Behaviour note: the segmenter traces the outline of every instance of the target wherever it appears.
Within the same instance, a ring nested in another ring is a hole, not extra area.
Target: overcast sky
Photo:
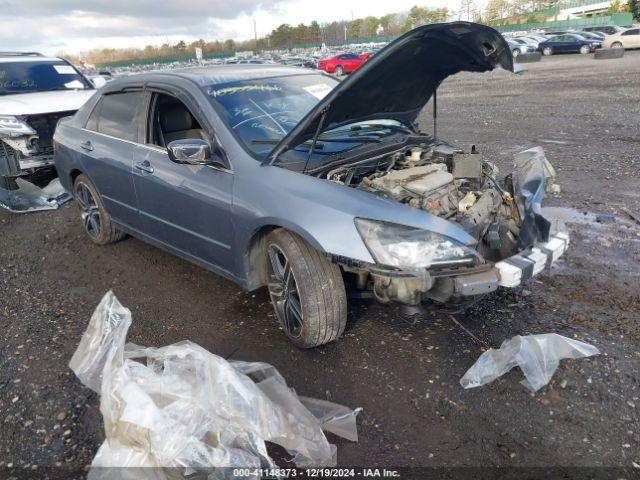
[[[0,31],[0,44],[3,50],[35,50],[46,54],[75,53],[99,47],[142,47],[148,44],[159,45],[168,41],[175,44],[178,40],[192,41],[202,37],[206,40],[243,39],[253,38],[253,18],[256,19],[258,35],[264,36],[281,23],[298,24],[316,20],[320,22],[363,17],[369,15],[377,16],[407,10],[413,5],[459,9],[459,0],[209,0],[0,0],[3,27]]]

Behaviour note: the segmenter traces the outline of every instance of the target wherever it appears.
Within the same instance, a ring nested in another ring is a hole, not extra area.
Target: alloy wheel
[[[296,280],[289,261],[283,251],[278,246],[271,244],[268,248],[268,287],[271,299],[282,327],[289,336],[295,338],[299,337],[301,333],[303,325],[303,315],[300,296]]]
[[[101,220],[99,208],[93,195],[85,183],[81,182],[77,184],[76,191],[76,199],[79,205],[81,219],[87,234],[93,238],[99,237],[101,232]]]

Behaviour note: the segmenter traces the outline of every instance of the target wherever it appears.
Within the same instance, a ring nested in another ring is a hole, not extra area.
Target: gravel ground
[[[0,465],[37,470],[51,466],[83,471],[104,439],[98,397],[79,383],[67,366],[95,306],[109,288],[135,315],[128,339],[140,345],[160,346],[187,339],[225,357],[273,363],[298,393],[365,408],[358,418],[360,441],[354,444],[337,438],[339,465],[384,466],[631,466],[640,464],[640,332],[640,226],[623,213],[623,206],[640,213],[640,87],[640,52],[635,51],[618,60],[596,61],[590,56],[571,55],[546,58],[520,77],[503,72],[460,75],[445,82],[439,94],[439,136],[467,147],[473,143],[507,173],[514,152],[540,144],[556,168],[563,193],[546,201],[551,216],[571,229],[573,246],[553,270],[518,290],[500,291],[457,318],[470,330],[494,345],[516,334],[555,332],[594,344],[603,352],[599,357],[563,362],[549,385],[532,395],[519,384],[521,373],[515,370],[482,389],[463,390],[458,382],[479,353],[473,341],[443,314],[435,313],[414,325],[404,322],[397,309],[370,302],[351,302],[348,327],[341,341],[309,351],[298,350],[279,332],[265,289],[248,294],[234,284],[133,238],[100,249],[84,236],[73,202],[56,211],[17,216],[0,210]],[[426,130],[430,122],[428,112],[422,120]]]

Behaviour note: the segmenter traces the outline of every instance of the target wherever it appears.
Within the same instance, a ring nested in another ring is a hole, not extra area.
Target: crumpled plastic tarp
[[[58,178],[53,179],[47,186],[41,188],[30,182],[21,178],[17,178],[16,182],[19,188],[16,190],[7,190],[0,187],[0,206],[14,213],[23,213],[56,209],[62,204],[71,199],[71,196],[65,191]]]
[[[597,347],[553,333],[522,336],[516,336],[503,342],[499,349],[490,349],[482,354],[472,367],[465,374],[460,381],[461,385],[466,389],[481,386],[491,382],[518,365],[526,377],[521,384],[533,391],[537,391],[549,382],[557,368],[561,359],[574,359],[592,356],[600,353]]]
[[[124,342],[132,319],[130,311],[121,305],[111,290],[105,295],[93,314],[89,325],[69,365],[83,384],[100,394],[100,410],[104,419],[106,439],[93,460],[89,478],[124,478],[128,476],[162,479],[175,476],[176,467],[182,467],[182,475],[214,467],[276,467],[266,450],[265,440],[280,445],[291,454],[297,466],[331,466],[336,464],[336,447],[328,442],[323,430],[357,442],[356,416],[359,411],[326,401],[297,396],[273,366],[257,362],[228,361],[187,340],[161,348],[147,348]],[[135,470],[112,467],[152,467]]]

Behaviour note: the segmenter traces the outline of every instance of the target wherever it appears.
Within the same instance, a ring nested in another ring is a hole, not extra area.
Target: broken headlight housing
[[[405,270],[414,270],[433,266],[449,264],[468,264],[475,263],[479,258],[476,251],[448,237],[437,233],[408,226],[359,218],[355,218],[355,225],[364,242],[375,261],[380,264]]]
[[[28,124],[14,116],[0,115],[0,134],[6,134],[11,136],[28,135],[32,135],[36,133]]]

